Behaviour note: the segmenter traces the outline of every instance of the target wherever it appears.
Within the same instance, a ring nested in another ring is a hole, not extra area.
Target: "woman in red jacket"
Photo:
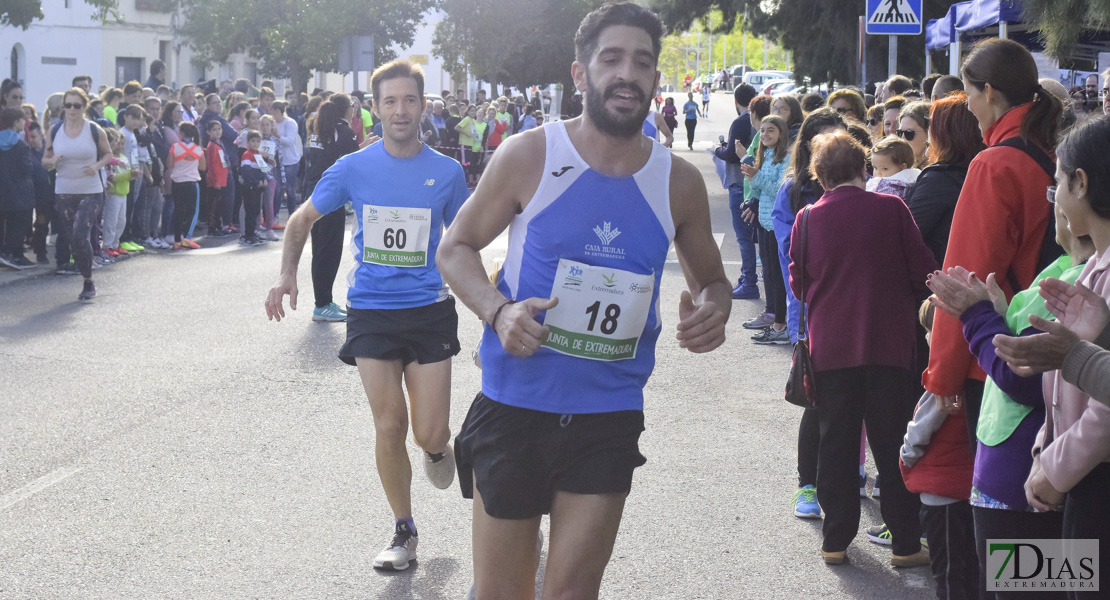
[[[1030,52],[1014,41],[991,38],[978,43],[963,63],[962,72],[969,108],[979,122],[987,148],[972,160],[956,207],[943,268],[961,266],[984,277],[993,272],[1008,301],[1017,292],[1029,286],[1039,269],[1038,263],[1052,209],[1045,200],[1045,190],[1054,180],[1045,168],[1051,168],[1050,153],[1055,146],[1062,109],[1060,101],[1039,86],[1037,66]],[[985,377],[968,348],[958,319],[939,312],[935,319],[929,365],[923,377],[923,386],[941,399],[945,406],[964,405],[971,448],[976,448],[976,430]],[[1044,168],[1034,156],[1049,164]]]

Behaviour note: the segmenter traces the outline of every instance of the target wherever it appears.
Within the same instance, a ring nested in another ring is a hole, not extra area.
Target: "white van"
[[[758,90],[763,88],[764,84],[772,80],[779,79],[788,79],[793,78],[793,73],[788,71],[766,70],[768,71],[754,71],[746,73],[743,78],[743,82],[751,85]]]

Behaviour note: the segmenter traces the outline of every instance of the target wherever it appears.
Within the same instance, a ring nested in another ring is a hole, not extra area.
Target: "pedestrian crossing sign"
[[[867,34],[878,35],[920,35],[922,31],[922,0],[867,0],[867,19],[865,27]]]

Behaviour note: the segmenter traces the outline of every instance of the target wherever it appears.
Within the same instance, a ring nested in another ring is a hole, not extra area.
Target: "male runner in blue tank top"
[[[383,121],[383,141],[342,157],[324,173],[308,201],[287,222],[280,279],[270,291],[265,305],[269,318],[284,318],[283,296],[289,294],[291,309],[296,309],[298,262],[313,222],[351,201],[359,225],[351,243],[358,263],[349,278],[347,339],[338,356],[358,368],[371,408],[375,427],[375,456],[379,476],[396,521],[392,541],[374,560],[374,568],[404,570],[416,558],[417,530],[413,521],[410,495],[411,469],[406,446],[408,416],[402,380],[410,396],[413,438],[424,451],[424,470],[435,487],[448,488],[455,477],[449,426],[451,357],[459,352],[456,309],[436,266],[435,257],[443,227],[450,225],[469,193],[461,165],[424,145],[418,134],[424,103],[422,70],[407,61],[395,61],[378,68],[371,77],[375,114]]]
[[[732,294],[711,229],[706,191],[700,171],[640,133],[658,82],[661,23],[653,13],[633,3],[605,5],[585,18],[577,32],[573,80],[586,99],[584,115],[508,138],[440,246],[438,263],[456,295],[487,323],[480,348],[483,384],[454,443],[461,487],[465,497],[473,497],[473,541],[475,588],[477,598],[532,598],[538,557],[535,550],[541,514],[550,513],[552,526],[544,584],[544,597],[596,598],[613,546],[634,470],[646,461],[637,448],[643,426],[643,389],[654,366],[654,345],[662,330],[658,289],[670,244],[674,242],[690,290],[681,292],[677,336],[680,347],[706,353],[723,343]],[[478,252],[510,226],[508,253],[495,287],[488,281]]]

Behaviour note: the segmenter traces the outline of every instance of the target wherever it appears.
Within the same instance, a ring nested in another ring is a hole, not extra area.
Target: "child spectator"
[[[125,216],[125,224],[121,232],[119,246],[130,253],[140,251],[144,248],[135,242],[142,239],[136,235],[138,231],[132,231],[133,220],[136,211],[140,194],[149,175],[149,153],[146,146],[150,143],[149,137],[142,133],[142,129],[145,125],[146,111],[138,104],[132,104],[120,111],[121,126],[120,131],[124,138],[124,153],[131,168],[139,170],[139,174],[131,180],[128,194],[126,195]],[[143,140],[139,139],[142,134]]]
[[[205,178],[204,195],[205,201],[201,203],[207,207],[207,216],[208,230],[215,236],[222,236],[229,235],[230,231],[221,225],[223,189],[228,186],[229,168],[229,159],[220,139],[220,134],[223,126],[217,121],[209,121],[207,129],[208,144],[204,151],[207,167]]]
[[[32,246],[36,256],[36,263],[41,264],[48,264],[46,244],[50,224],[55,218],[55,206],[54,185],[49,173],[41,163],[45,149],[45,143],[44,132],[40,123],[32,123],[28,130],[26,142],[32,151],[32,176],[35,200],[35,215]]]
[[[0,264],[21,270],[35,265],[24,256],[23,245],[26,236],[31,230],[34,205],[33,168],[33,151],[22,139],[26,118],[21,108],[14,106],[0,110],[0,168]]]
[[[968,444],[963,410],[946,411],[937,397],[926,391],[919,401],[912,420],[908,423],[905,442],[900,451],[900,467],[907,490],[919,494],[922,505],[921,522],[928,545],[932,571],[937,587],[938,598],[953,599],[978,597],[979,565],[974,532],[975,528],[969,500],[974,460]],[[919,312],[919,320],[926,331],[930,331],[935,310],[931,301],[926,299]],[[868,529],[868,536],[878,543],[889,543],[889,532],[884,525],[878,533]],[[887,535],[885,542],[874,537]]]
[[[478,108],[472,105],[468,108],[465,116],[454,128],[458,135],[460,146],[460,163],[463,167],[467,175],[469,185],[476,185],[477,177],[477,169],[481,162],[481,146],[482,134],[485,129],[485,123],[478,120]]]
[[[239,172],[239,180],[242,185],[242,193],[245,210],[242,230],[244,235],[240,238],[240,243],[247,245],[257,245],[262,243],[257,234],[257,223],[263,191],[267,186],[268,177],[267,172],[271,170],[265,159],[259,150],[263,138],[257,130],[249,130],[247,136],[248,148],[242,154]]]
[[[260,130],[260,114],[258,110],[254,109],[249,109],[244,114],[244,126],[240,131],[236,141],[236,146],[243,150],[248,149],[247,136],[248,132],[252,130],[256,131]]]
[[[126,140],[118,130],[108,129],[106,131],[114,159],[109,165],[108,189],[105,198],[103,213],[102,249],[112,258],[129,254],[128,250],[120,247],[121,236],[126,225],[126,211],[127,197],[130,191],[132,180],[142,174],[137,165],[133,165],[126,151]]]
[[[788,127],[784,118],[770,114],[762,119],[759,132],[759,143],[754,166],[742,164],[741,169],[748,180],[753,196],[744,213],[745,218],[757,216],[759,224],[758,234],[760,255],[765,271],[765,289],[775,317],[769,328],[754,336],[753,341],[760,344],[790,344],[790,336],[786,329],[786,283],[782,276],[777,243],[771,216],[777,194],[783,179],[790,152]]]
[[[867,191],[893,195],[905,199],[921,173],[920,169],[912,168],[916,161],[913,149],[908,142],[895,136],[888,136],[878,141],[871,149],[871,162],[874,169],[874,177],[869,180],[866,185]]]
[[[174,251],[182,248],[199,249],[199,244],[187,237],[187,233],[195,226],[199,209],[200,187],[199,183],[201,178],[199,172],[207,169],[204,151],[197,145],[200,136],[196,126],[190,123],[184,122],[179,125],[179,141],[171,146],[166,171],[172,184],[172,195],[174,204],[173,219]]]
[[[276,222],[274,208],[274,199],[278,183],[283,175],[280,160],[280,140],[277,136],[275,124],[272,115],[266,114],[261,116],[259,123],[262,140],[259,149],[263,157],[272,168],[268,178],[267,189],[264,193],[262,206],[263,214],[263,225],[266,230],[263,239],[274,241],[280,239],[274,232],[274,226]]]

